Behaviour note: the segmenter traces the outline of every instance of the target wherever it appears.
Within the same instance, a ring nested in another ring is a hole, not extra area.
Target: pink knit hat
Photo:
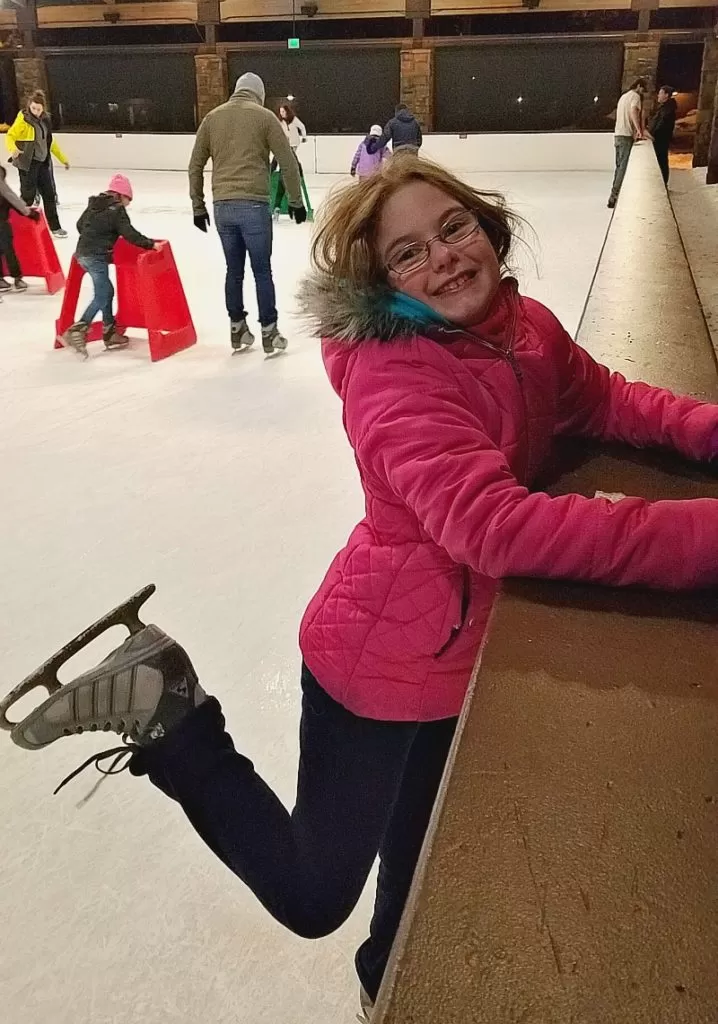
[[[127,177],[118,173],[113,176],[108,187],[108,191],[116,193],[131,200],[133,199],[133,192],[131,184]]]

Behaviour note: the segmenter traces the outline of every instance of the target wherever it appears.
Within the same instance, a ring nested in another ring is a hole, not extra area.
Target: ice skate
[[[14,282],[14,290],[17,292],[23,292],[28,289],[28,285],[23,278],[17,278]]]
[[[145,747],[162,738],[205,698],[187,654],[176,642],[155,625],[145,625],[139,618],[139,608],[156,589],[150,584],[80,634],[16,687],[0,705],[0,728],[11,731],[12,741],[29,751],[39,749],[63,737],[98,731],[121,733],[129,746],[94,755],[65,781],[94,761],[139,747]],[[97,666],[64,685],[57,680],[57,673],[64,663],[107,630],[116,625],[126,625],[130,636]],[[11,722],[6,714],[19,699],[36,687],[45,687],[51,695],[20,722]]]
[[[245,318],[241,320],[231,322],[231,344],[232,348],[235,353],[251,348],[255,342],[255,336],[250,332]]]
[[[287,339],[280,333],[276,322],[273,324],[262,328],[262,342],[265,354],[270,355],[286,351],[288,344]]]
[[[103,341],[107,350],[128,348],[129,343],[129,338],[121,332],[115,325],[103,329]]]
[[[84,358],[88,359],[87,346],[87,337],[90,326],[81,320],[71,326],[62,336],[61,340],[65,346],[72,349]]]
[[[63,239],[68,237],[68,232],[60,227],[59,229],[51,231],[52,235],[56,238]]]
[[[10,291],[12,286],[8,281],[3,278],[0,278],[0,292],[6,292]]]
[[[361,1024],[371,1024],[372,1015],[373,1015],[374,1004],[363,987],[360,987],[360,1000],[361,1010],[356,1019]]]

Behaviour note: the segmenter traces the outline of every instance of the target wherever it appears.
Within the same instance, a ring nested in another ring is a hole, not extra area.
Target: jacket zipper
[[[507,362],[511,368],[517,383],[521,399],[524,416],[525,453],[524,478],[521,482],[528,483],[528,474],[530,466],[530,437],[528,427],[528,409],[523,384],[523,372],[514,351],[517,314],[515,299],[512,303],[512,313],[509,331],[509,340],[508,347],[504,349],[484,339],[477,335],[473,335],[459,328],[438,328],[441,334],[451,334],[471,342],[477,342],[496,354]]]
[[[442,646],[434,655],[435,660],[439,658],[451,647],[458,637],[466,624],[471,600],[471,574],[468,566],[461,566],[462,574],[462,595],[460,613],[460,621],[452,627],[448,638]]]

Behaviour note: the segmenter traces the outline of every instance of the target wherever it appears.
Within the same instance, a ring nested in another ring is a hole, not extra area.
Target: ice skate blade
[[[93,623],[65,645],[49,659],[14,688],[0,704],[0,729],[13,732],[20,723],[9,721],[7,714],[11,707],[33,689],[43,687],[51,696],[63,687],[57,677],[57,673],[68,660],[109,629],[117,625],[124,625],[132,636],[146,627],[139,617],[139,610],[156,589],[155,584],[148,584],[120,605]],[[18,738],[17,734],[12,737],[18,745],[25,746]]]

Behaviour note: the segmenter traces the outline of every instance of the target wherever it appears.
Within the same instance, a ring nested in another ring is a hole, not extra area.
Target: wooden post
[[[713,122],[714,102],[717,91],[716,87],[718,80],[718,39],[712,38],[705,40],[698,101],[697,119],[693,158],[693,167],[707,166],[711,139],[711,133]]]
[[[715,91],[711,125],[711,131],[708,158],[708,163],[706,180],[706,184],[710,185],[718,183],[718,87]]]

